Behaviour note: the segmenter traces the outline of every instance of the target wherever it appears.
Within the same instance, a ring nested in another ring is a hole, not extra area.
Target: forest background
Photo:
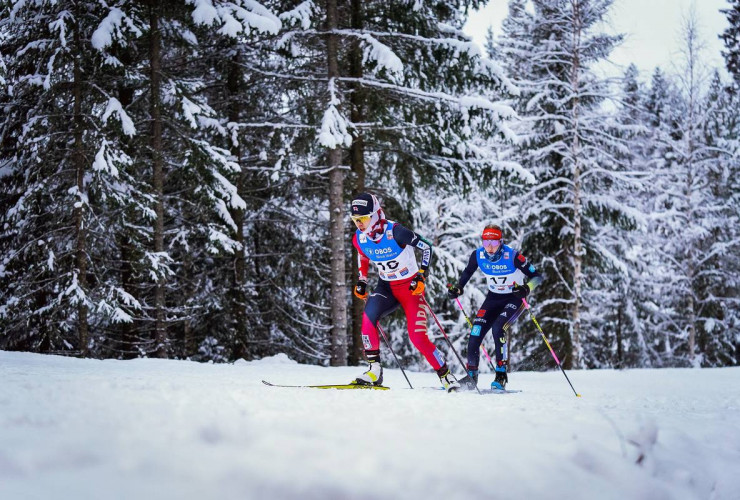
[[[98,358],[164,357],[222,362],[286,353],[300,362],[339,366],[363,360],[359,329],[363,304],[350,295],[356,273],[347,208],[352,195],[366,190],[378,194],[389,217],[411,227],[435,244],[427,299],[461,352],[468,332],[459,308],[445,297],[445,284],[455,281],[487,222],[503,226],[506,243],[522,250],[542,271],[546,280],[530,297],[540,322],[566,368],[728,366],[740,360],[740,209],[740,0],[727,1],[723,56],[726,69],[706,67],[696,15],[688,15],[680,27],[682,52],[673,70],[642,75],[633,64],[619,77],[605,77],[595,69],[624,38],[602,31],[613,0],[512,0],[500,33],[490,33],[483,51],[462,31],[466,19],[487,1],[354,0],[300,1],[206,0],[0,0],[0,348]],[[532,325],[522,318],[509,334],[514,369],[544,369],[551,361]],[[425,366],[406,338],[404,318],[397,314],[384,321],[404,366]],[[485,289],[480,275],[467,286],[461,301],[469,314],[482,302]]]

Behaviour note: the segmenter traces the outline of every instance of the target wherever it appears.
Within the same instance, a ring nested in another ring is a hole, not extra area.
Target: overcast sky
[[[718,10],[729,7],[727,0],[615,0],[610,13],[610,32],[627,33],[627,39],[623,44],[612,52],[611,61],[615,62],[614,73],[620,73],[633,61],[642,73],[643,79],[648,79],[656,66],[672,72],[672,63],[677,59],[680,48],[679,33],[683,19],[690,11],[693,3],[696,11],[701,35],[706,45],[705,60],[710,66],[724,68],[724,62],[720,52],[723,47],[722,41],[717,36],[727,28],[727,17]],[[464,30],[483,46],[488,26],[492,26],[495,34],[500,33],[501,23],[508,13],[508,0],[491,0],[487,6],[471,16]]]

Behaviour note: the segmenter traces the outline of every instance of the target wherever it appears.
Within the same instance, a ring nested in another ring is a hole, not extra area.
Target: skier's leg
[[[503,306],[503,308],[493,321],[492,329],[492,333],[495,343],[495,352],[496,364],[495,368],[496,374],[495,380],[492,384],[492,388],[504,389],[508,381],[507,369],[508,359],[508,348],[506,338],[506,330],[520,314],[520,300],[512,296]]]
[[[409,337],[412,343],[422,354],[434,369],[439,372],[445,364],[442,354],[433,343],[429,340],[427,332],[427,312],[423,305],[423,300],[421,295],[413,295],[408,288],[408,282],[402,282],[392,288],[394,295],[401,305],[405,312]]]
[[[478,370],[480,358],[480,347],[486,335],[491,328],[494,320],[499,312],[497,302],[500,301],[495,294],[489,293],[479,309],[473,322],[473,326],[470,333],[467,350],[467,363],[468,375],[477,382]]]
[[[398,307],[398,302],[392,294],[386,281],[379,280],[375,289],[368,299],[365,307],[361,332],[365,354],[370,367],[363,374],[356,378],[356,383],[382,385],[382,368],[380,362],[380,344],[377,326],[377,322],[383,317],[390,313]]]
[[[361,331],[363,346],[366,351],[378,351],[380,342],[377,327],[377,322],[383,317],[391,313],[397,308],[399,303],[393,295],[387,282],[382,280],[378,280],[378,284],[368,298],[365,306]]]
[[[520,299],[513,297],[503,304],[503,308],[499,310],[499,314],[495,317],[491,328],[495,343],[495,355],[498,367],[504,365],[508,362],[508,348],[506,342],[506,331],[516,320],[523,310],[523,306]]]

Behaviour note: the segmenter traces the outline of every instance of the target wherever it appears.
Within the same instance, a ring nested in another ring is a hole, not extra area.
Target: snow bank
[[[257,361],[224,365],[162,360],[102,361],[0,352],[0,493],[1,499],[262,499],[555,499],[740,499],[740,369],[599,371],[573,371],[568,375],[583,398],[575,398],[560,372],[511,374],[510,386],[524,392],[507,395],[447,394],[437,389],[434,373],[408,373],[415,390],[409,390],[399,370],[385,370],[390,391],[332,391],[273,388],[260,384],[263,378],[276,383],[329,383],[349,381],[359,368],[330,368],[300,365],[281,355]],[[482,383],[490,383],[492,376],[484,373]]]

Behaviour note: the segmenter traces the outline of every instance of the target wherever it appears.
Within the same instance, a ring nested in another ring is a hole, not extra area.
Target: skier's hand
[[[423,271],[419,271],[409,284],[409,289],[412,293],[412,295],[421,295],[424,293],[425,285],[425,279]]]
[[[520,299],[523,299],[527,297],[530,291],[530,290],[528,285],[516,285],[512,288],[512,292],[514,296]]]
[[[368,295],[367,288],[367,281],[363,280],[358,280],[355,287],[353,291],[355,296],[360,299],[363,300],[367,299]]]
[[[450,299],[455,299],[459,297],[459,296],[463,294],[463,290],[457,286],[448,283],[447,286],[448,290],[447,294]]]

